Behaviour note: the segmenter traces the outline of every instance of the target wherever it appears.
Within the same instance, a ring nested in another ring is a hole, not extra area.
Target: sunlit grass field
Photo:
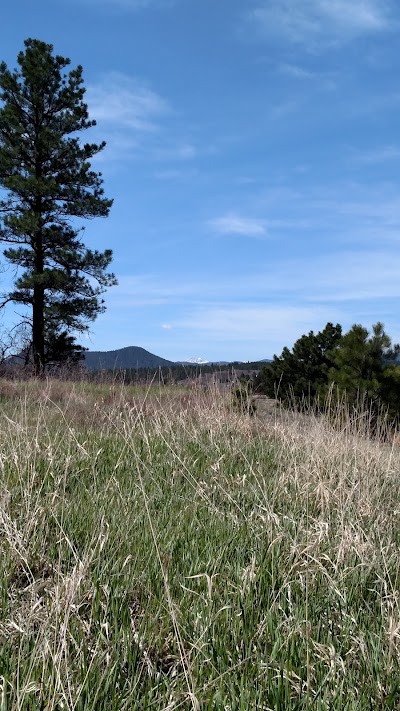
[[[360,436],[360,419],[348,420],[339,428],[314,415],[298,417],[278,411],[266,419],[237,412],[228,393],[171,387],[125,388],[120,385],[0,381],[0,710],[103,710],[274,710],[363,711],[400,709],[400,451],[397,445]]]

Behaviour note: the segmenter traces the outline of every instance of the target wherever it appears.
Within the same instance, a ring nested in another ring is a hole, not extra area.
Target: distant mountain
[[[250,361],[228,361],[224,360],[218,361],[210,361],[200,358],[189,358],[191,359],[176,362],[176,365],[213,365],[217,366],[236,365],[246,364]],[[272,362],[272,359],[263,359],[258,361],[254,361],[254,363],[263,363]]]
[[[261,363],[262,363],[272,362],[271,359],[261,359],[263,360],[253,361],[213,361],[209,362],[209,365],[225,365],[223,366],[229,365],[233,366],[238,365],[246,365],[250,364],[255,365]]]
[[[204,365],[209,364],[209,361],[201,358],[191,358],[184,360],[175,362],[178,365]]]
[[[131,346],[111,351],[88,351],[84,353],[86,367],[90,370],[108,370],[129,369],[166,367],[176,365],[172,362],[151,353],[140,347]]]
[[[183,361],[173,362],[160,357],[140,347],[134,346],[127,347],[110,351],[86,351],[84,354],[85,365],[90,370],[108,370],[131,369],[140,369],[144,368],[152,369],[160,367],[172,367],[181,365],[186,366],[214,366],[238,365],[243,362],[237,361],[234,364],[227,361],[210,361],[200,358],[193,358]],[[257,362],[262,363],[270,362],[269,358]]]
[[[207,364],[212,365],[237,365],[252,364],[263,363],[272,362],[272,360],[267,358],[268,359],[263,359],[255,361],[211,361]]]

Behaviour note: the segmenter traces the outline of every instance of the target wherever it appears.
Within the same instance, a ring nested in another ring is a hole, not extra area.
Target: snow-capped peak
[[[201,365],[206,364],[210,361],[200,358],[192,357],[194,358],[189,358],[185,359],[182,361],[180,362],[187,363]]]

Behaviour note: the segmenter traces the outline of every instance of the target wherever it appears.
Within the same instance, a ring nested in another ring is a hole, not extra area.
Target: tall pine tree
[[[400,345],[392,345],[391,338],[386,334],[383,324],[379,322],[372,327],[372,334],[361,325],[355,324],[342,338],[332,355],[333,366],[329,372],[330,383],[334,385],[337,393],[353,406],[361,402],[374,414],[382,408],[386,408],[391,416],[398,417],[400,413],[400,369],[399,365]]]
[[[11,302],[27,306],[31,313],[32,347],[35,372],[40,375],[44,370],[48,354],[53,359],[57,339],[61,333],[64,345],[68,342],[68,334],[87,330],[90,324],[105,308],[101,295],[107,287],[116,284],[115,275],[106,271],[112,260],[112,250],[102,252],[87,249],[81,238],[82,228],[76,227],[76,218],[107,217],[113,201],[104,197],[102,176],[91,169],[90,160],[103,149],[105,144],[81,143],[77,134],[95,125],[95,121],[89,119],[88,108],[84,101],[82,66],[64,73],[71,60],[53,54],[53,46],[34,39],[27,39],[24,50],[17,57],[19,68],[11,72],[3,62],[0,66],[0,184],[4,191],[0,204],[0,241],[9,245],[4,252],[5,259],[18,270],[13,290],[3,295],[2,305]]]
[[[256,385],[258,392],[262,392],[270,397],[279,399],[282,403],[297,406],[302,406],[305,400],[313,402],[316,397],[324,395],[327,388],[329,371],[333,364],[332,359],[332,354],[342,338],[342,329],[340,324],[327,323],[324,329],[316,334],[312,331],[298,339],[291,350],[285,346],[280,356],[274,356],[273,361],[264,368],[256,380]]]

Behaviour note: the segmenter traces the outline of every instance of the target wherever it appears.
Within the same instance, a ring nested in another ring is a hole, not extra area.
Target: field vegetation
[[[252,416],[233,407],[230,395],[197,388],[134,387],[36,380],[21,383],[3,380],[0,384],[0,711],[152,709],[250,710],[394,710],[400,707],[400,503],[399,450],[389,436],[368,438],[368,414],[335,418],[277,410]]]

